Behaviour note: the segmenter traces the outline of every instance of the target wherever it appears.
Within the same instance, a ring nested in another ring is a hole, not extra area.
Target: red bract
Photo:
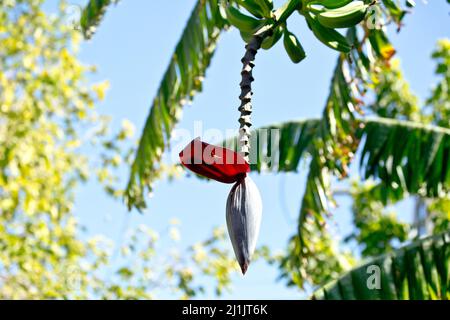
[[[187,145],[183,151],[179,155],[182,164],[190,170],[204,177],[224,183],[234,183],[246,177],[247,174],[250,170],[250,166],[241,155],[231,150],[206,143],[197,138]]]

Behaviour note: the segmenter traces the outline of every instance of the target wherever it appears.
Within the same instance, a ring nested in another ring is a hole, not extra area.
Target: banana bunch
[[[244,14],[242,13],[236,8],[232,6],[226,6],[226,17],[230,24],[234,26],[242,32],[246,33],[253,34],[262,27],[263,27],[266,22],[265,20],[260,20]]]
[[[317,18],[318,21],[325,27],[334,29],[337,28],[347,28],[355,26],[365,18],[369,5],[365,4],[365,2],[360,0],[355,1],[351,0],[312,0],[306,4],[306,11],[313,13]]]
[[[261,46],[261,48],[265,50],[269,50],[271,48],[280,40],[283,35],[283,26],[278,26],[273,33],[273,35],[265,38],[262,43]]]
[[[273,9],[273,1],[271,0],[237,0],[236,2],[239,6],[244,8],[250,13],[254,16],[260,19],[264,18],[268,18],[271,17],[271,13]]]
[[[341,7],[333,8],[328,8],[324,6],[325,9],[321,12],[317,13],[317,18],[320,24],[328,28],[347,28],[352,27],[356,25],[362,21],[365,17],[367,10],[369,6],[364,3],[364,1],[352,1],[342,0],[342,3],[347,3]]]
[[[369,6],[363,1],[359,0],[355,1],[351,0],[311,0],[306,2],[300,13],[304,15],[309,27],[312,31],[318,40],[333,49],[341,52],[348,53],[352,47],[344,36],[334,29],[353,27],[364,20]]]
[[[306,54],[302,46],[297,37],[286,29],[284,33],[284,39],[283,41],[285,49],[292,62],[297,63],[301,62],[302,60],[306,58]]]
[[[325,27],[319,22],[316,16],[312,15],[307,15],[306,17],[308,25],[318,40],[327,46],[333,49],[344,53],[348,53],[351,51],[352,47],[344,36],[334,29]]]
[[[252,15],[250,16],[243,13],[237,8],[231,5],[226,5],[225,8],[226,17],[230,24],[240,30],[242,38],[247,42],[250,37],[263,27],[271,23],[273,19],[271,18],[273,6],[272,0],[235,0],[239,7],[242,7]]]

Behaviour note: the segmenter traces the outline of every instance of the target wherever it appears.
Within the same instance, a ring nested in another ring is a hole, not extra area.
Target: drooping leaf
[[[201,90],[206,70],[209,66],[221,31],[227,27],[227,23],[219,11],[218,0],[205,1],[199,0],[195,6],[179,41],[151,106],[150,114],[147,118],[131,171],[130,177],[125,196],[125,200],[129,208],[135,207],[142,210],[145,206],[144,195],[146,189],[151,190],[151,185],[158,175],[158,164],[165,149],[169,142],[171,132],[180,117],[183,105],[192,100],[195,94]]]
[[[365,122],[364,128],[358,134],[359,138],[365,140],[362,151],[360,167],[363,175],[366,179],[373,178],[381,180],[380,188],[383,188],[387,199],[394,198],[399,191],[404,195],[411,194],[416,194],[426,197],[434,198],[448,196],[450,191],[450,129],[433,126],[427,126],[412,122],[389,119],[376,118]],[[401,140],[402,146],[398,147]]]
[[[302,157],[311,152],[311,142],[316,134],[316,132],[321,121],[318,119],[307,119],[305,120],[292,121],[280,124],[276,124],[260,128],[251,134],[251,139],[252,151],[250,155],[250,166],[252,171],[263,172],[296,172],[299,164]],[[237,138],[222,142],[222,145],[237,151]]]
[[[308,265],[319,256],[315,252],[317,248],[309,239],[314,238],[315,234],[326,234],[325,217],[334,203],[331,196],[330,183],[331,174],[342,178],[347,176],[348,168],[356,151],[358,144],[356,132],[358,126],[356,115],[359,110],[359,102],[356,97],[358,89],[358,80],[363,82],[371,67],[371,62],[363,49],[363,44],[359,41],[356,28],[352,28],[347,32],[347,37],[354,47],[350,54],[353,62],[349,63],[345,55],[340,55],[331,81],[330,92],[325,107],[322,120],[318,124],[314,137],[311,141],[311,159],[306,188],[302,201],[299,215],[297,235],[291,239],[290,252],[283,261],[284,275],[296,284],[302,287],[306,281],[314,283],[320,282],[327,279],[316,279],[309,277],[306,271]],[[334,269],[343,271],[345,267],[333,252],[328,252],[328,260],[335,263],[329,264]]]
[[[308,279],[304,268],[307,261],[312,261],[317,254],[316,248],[308,243],[307,239],[312,237],[314,233],[326,233],[325,217],[334,203],[330,188],[330,176],[333,175],[339,178],[347,177],[350,164],[358,148],[360,140],[357,133],[361,124],[357,119],[360,112],[361,99],[365,92],[365,83],[370,80],[370,75],[379,63],[388,64],[395,50],[393,50],[385,33],[385,29],[364,29],[361,36],[357,28],[350,28],[347,33],[347,40],[354,45],[348,58],[341,53],[332,78],[330,92],[323,114],[323,118],[313,141],[314,145],[306,189],[301,206],[298,225],[298,235],[292,238],[290,247],[294,250],[284,259],[291,260],[288,264],[285,260],[283,264],[292,266],[285,274],[299,286],[303,286]],[[381,48],[390,48],[391,54],[386,54],[385,50],[375,50],[374,47]],[[338,263],[332,268],[345,268],[344,264]],[[338,257],[328,257],[337,261]],[[375,32],[378,36],[374,37]]]
[[[355,131],[356,145],[361,151],[360,169],[365,179],[374,179],[383,183],[382,187],[388,194],[400,189],[403,195],[410,194],[419,194],[425,197],[444,197],[449,194],[450,182],[450,129],[429,125],[424,125],[410,121],[381,118],[354,119],[357,130]],[[319,133],[322,121],[314,119],[287,122],[256,129],[251,136],[258,140],[253,145],[257,152],[255,161],[251,161],[252,171],[265,172],[297,172],[301,157],[307,155],[312,156],[316,149],[314,138]],[[314,170],[321,171],[316,163],[310,163]],[[402,142],[402,148],[398,148],[399,138]],[[317,199],[323,191],[317,191]],[[388,199],[397,199],[394,194]]]
[[[336,300],[436,300],[448,300],[450,296],[449,288],[450,284],[450,230],[439,235],[418,240],[410,245],[374,259],[357,268],[352,270],[340,278],[326,285],[314,293],[313,299]]]

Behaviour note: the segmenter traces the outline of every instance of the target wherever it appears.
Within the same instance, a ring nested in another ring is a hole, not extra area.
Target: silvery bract
[[[226,216],[228,231],[236,257],[241,268],[243,274],[245,274],[249,265],[251,257],[255,249],[260,228],[262,212],[262,203],[260,194],[254,182],[248,177],[238,182],[233,186],[227,199],[226,212]]]

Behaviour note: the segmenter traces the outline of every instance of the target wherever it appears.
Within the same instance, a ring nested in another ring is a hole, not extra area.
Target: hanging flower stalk
[[[199,175],[224,183],[235,183],[229,194],[226,205],[226,218],[228,231],[235,255],[243,274],[246,273],[256,246],[256,241],[259,234],[262,212],[262,203],[260,194],[255,184],[247,174],[250,170],[249,160],[250,150],[250,135],[252,107],[251,102],[252,95],[251,84],[254,80],[252,73],[256,54],[261,45],[263,38],[257,35],[246,45],[246,53],[242,59],[243,67],[241,72],[242,80],[240,84],[241,92],[239,98],[241,102],[239,109],[240,114],[239,121],[240,125],[238,138],[240,153],[203,142],[198,138],[192,141],[179,155],[182,163],[185,167]]]
[[[251,121],[252,107],[251,99],[253,94],[251,85],[254,80],[252,72],[254,67],[254,61],[258,50],[260,49],[263,38],[257,35],[256,34],[246,46],[246,53],[242,59],[243,67],[241,72],[242,80],[240,84],[241,92],[239,98],[241,102],[239,109],[241,115],[239,119],[240,126],[239,133],[239,139],[240,153],[248,163],[249,162],[250,148],[250,129],[252,125]]]
[[[234,185],[228,197],[226,209],[226,216],[228,232],[232,243],[236,258],[244,275],[246,273],[256,246],[256,241],[258,237],[260,228],[262,213],[262,200],[258,188],[249,176],[239,181]],[[263,40],[262,36],[256,35],[251,40],[246,46],[246,53],[242,59],[243,67],[241,72],[242,80],[240,84],[241,92],[239,98],[241,102],[239,109],[240,115],[239,122],[240,124],[238,141],[241,155],[248,163],[250,152],[250,135],[252,107],[251,101],[253,93],[251,85],[254,80],[252,73],[254,65],[254,60]]]

